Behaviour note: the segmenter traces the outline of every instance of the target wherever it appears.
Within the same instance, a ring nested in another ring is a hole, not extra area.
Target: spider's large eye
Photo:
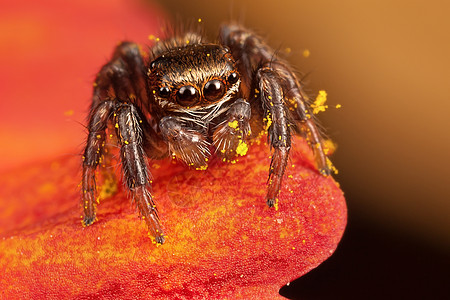
[[[239,77],[238,73],[237,73],[234,72],[230,74],[227,79],[229,83],[233,84],[237,82],[239,78]]]
[[[169,88],[164,86],[165,87],[161,87],[158,91],[158,95],[163,98],[167,98],[170,94],[170,90]]]
[[[195,104],[199,99],[199,94],[197,90],[192,86],[188,85],[186,86],[182,86],[178,91],[176,95],[178,103],[184,106],[187,106]]]
[[[210,80],[205,84],[203,92],[205,98],[209,101],[214,101],[219,99],[222,98],[225,92],[225,87],[223,83],[221,81],[217,80]]]

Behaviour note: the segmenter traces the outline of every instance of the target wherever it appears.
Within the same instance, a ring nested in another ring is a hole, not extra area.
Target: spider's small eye
[[[196,88],[187,84],[186,86],[182,86],[178,91],[176,95],[178,103],[184,106],[192,105],[196,103],[199,99],[199,94]]]
[[[230,74],[227,79],[229,83],[233,84],[237,82],[239,78],[239,77],[238,73],[237,73],[234,72]]]
[[[209,101],[214,101],[219,99],[222,98],[225,92],[225,87],[223,83],[221,81],[217,80],[210,80],[205,84],[203,92],[205,98]]]
[[[170,89],[167,87],[161,87],[158,92],[158,95],[163,98],[167,98],[170,94]]]

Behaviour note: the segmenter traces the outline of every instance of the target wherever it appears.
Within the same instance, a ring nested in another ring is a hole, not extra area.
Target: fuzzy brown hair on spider
[[[161,159],[172,156],[181,160],[191,167],[201,170],[206,169],[211,155],[217,155],[225,161],[234,161],[237,156],[245,155],[250,140],[267,133],[268,143],[272,151],[272,160],[268,169],[267,193],[265,199],[269,207],[275,206],[288,160],[292,135],[300,133],[306,137],[315,154],[319,172],[325,176],[330,175],[330,166],[324,151],[323,139],[311,111],[310,104],[301,84],[289,65],[278,57],[274,50],[267,45],[263,39],[240,25],[234,23],[223,25],[219,31],[219,40],[211,43],[200,33],[194,30],[174,30],[164,39],[160,40],[149,50],[148,59],[144,60],[139,46],[130,42],[122,42],[115,50],[111,59],[98,73],[94,86],[92,105],[88,118],[88,135],[83,160],[82,187],[82,201],[84,209],[83,226],[90,226],[96,219],[96,190],[95,171],[100,161],[105,160],[107,131],[117,137],[125,184],[157,245],[164,243],[165,235],[155,203],[151,194],[149,159]]]

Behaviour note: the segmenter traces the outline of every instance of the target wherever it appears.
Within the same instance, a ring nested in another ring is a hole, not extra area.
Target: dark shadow
[[[314,270],[280,289],[280,294],[290,299],[300,299],[304,300],[319,299],[450,299],[450,253],[440,253],[436,250],[404,237],[399,234],[389,232],[379,229],[376,224],[371,224],[362,219],[351,218],[341,243],[333,256]]]

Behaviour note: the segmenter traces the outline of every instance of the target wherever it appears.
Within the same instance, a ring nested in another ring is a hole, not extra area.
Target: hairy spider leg
[[[269,142],[274,151],[269,171],[268,188],[266,199],[269,206],[274,206],[281,186],[281,181],[287,164],[291,142],[290,126],[296,128],[295,119],[288,110],[287,96],[291,92],[295,97],[295,101],[299,103],[297,112],[301,122],[307,127],[307,134],[318,162],[320,174],[328,175],[329,173],[319,131],[312,119],[308,117],[306,97],[300,97],[301,87],[292,71],[288,67],[278,60],[274,51],[264,43],[262,39],[248,30],[236,24],[224,24],[220,30],[220,39],[222,43],[230,48],[233,56],[236,60],[240,72],[243,76],[242,81],[242,90],[245,97],[261,99],[262,105],[262,113],[265,118],[269,136]]]
[[[262,108],[261,112],[266,120],[266,128],[268,131],[268,141],[270,145],[274,150],[269,170],[268,185],[266,200],[269,207],[275,206],[277,202],[277,197],[280,191],[282,178],[288,161],[291,142],[288,117],[284,104],[282,87],[277,78],[277,74],[269,65],[275,58],[274,52],[258,37],[251,32],[235,24],[228,24],[221,27],[221,31],[220,36],[222,43],[231,48],[231,52],[237,61],[238,67],[243,77],[243,93],[250,99],[255,98],[261,100]],[[255,95],[254,88],[260,95]]]
[[[113,55],[113,59],[100,70],[95,81],[88,129],[89,131],[87,144],[83,158],[82,197],[84,212],[83,226],[90,226],[96,219],[96,207],[95,194],[96,190],[95,175],[95,170],[101,160],[104,150],[107,126],[114,113],[117,118],[116,110],[119,106],[128,105],[133,105],[133,118],[139,117],[141,122],[140,126],[145,127],[145,136],[139,130],[139,146],[141,150],[143,145],[149,157],[161,157],[167,154],[167,150],[162,140],[143,116],[141,110],[149,112],[147,89],[147,84],[145,80],[144,64],[137,45],[132,43],[122,42],[116,49]],[[154,207],[154,203],[148,190],[148,184],[134,187],[133,194],[139,210],[144,218],[148,216],[146,223],[158,243],[162,243],[164,239]],[[139,155],[138,161],[140,166],[145,159],[144,150],[132,152]],[[115,122],[116,130],[119,123]],[[131,104],[123,103],[128,100]],[[126,166],[130,166],[129,161]],[[140,167],[136,167],[141,172]]]
[[[274,150],[270,165],[268,181],[268,189],[266,198],[267,204],[271,207],[275,205],[277,201],[277,197],[281,187],[282,180],[287,164],[289,156],[289,152],[291,147],[291,133],[289,127],[290,126],[286,109],[283,99],[284,99],[283,90],[279,82],[279,77],[271,67],[267,66],[259,69],[257,73],[257,77],[259,84],[260,95],[264,111],[266,112],[266,119],[268,135],[268,143]]]
[[[232,160],[237,156],[246,154],[248,147],[246,143],[251,133],[250,123],[251,113],[251,108],[249,103],[240,97],[231,105],[227,112],[227,119],[218,125],[213,134],[213,142],[217,152],[224,160]]]
[[[82,191],[82,203],[84,210],[83,226],[90,226],[96,219],[96,205],[95,194],[96,190],[95,171],[102,158],[106,138],[106,134],[105,130],[107,126],[107,122],[111,113],[114,109],[117,101],[110,100],[100,103],[90,114],[88,128],[89,132],[88,135],[86,148],[83,156]]]
[[[325,176],[330,175],[331,171],[329,167],[322,142],[323,141],[321,133],[317,125],[317,121],[312,113],[312,109],[309,108],[310,101],[307,95],[303,91],[300,84],[295,75],[284,63],[277,61],[275,62],[271,62],[271,66],[277,73],[282,80],[281,80],[285,94],[284,100],[289,110],[291,118],[295,121],[293,125],[295,130],[306,138],[314,153],[316,162],[320,173]]]
[[[156,243],[161,244],[164,242],[164,234],[160,224],[156,206],[149,191],[150,185],[149,173],[143,147],[143,138],[141,125],[143,121],[140,117],[138,111],[134,105],[126,103],[122,103],[114,113],[114,119],[116,131],[119,141],[121,147],[120,152],[124,177],[127,186],[130,191],[142,218],[146,223],[152,236],[156,238]]]
[[[111,99],[116,98],[121,100],[130,99],[137,106],[145,111],[149,111],[148,88],[145,79],[145,66],[137,44],[126,42],[122,42],[116,47],[110,62],[103,66],[97,76],[94,86],[93,100],[91,108],[95,108],[100,103],[106,99]]]

